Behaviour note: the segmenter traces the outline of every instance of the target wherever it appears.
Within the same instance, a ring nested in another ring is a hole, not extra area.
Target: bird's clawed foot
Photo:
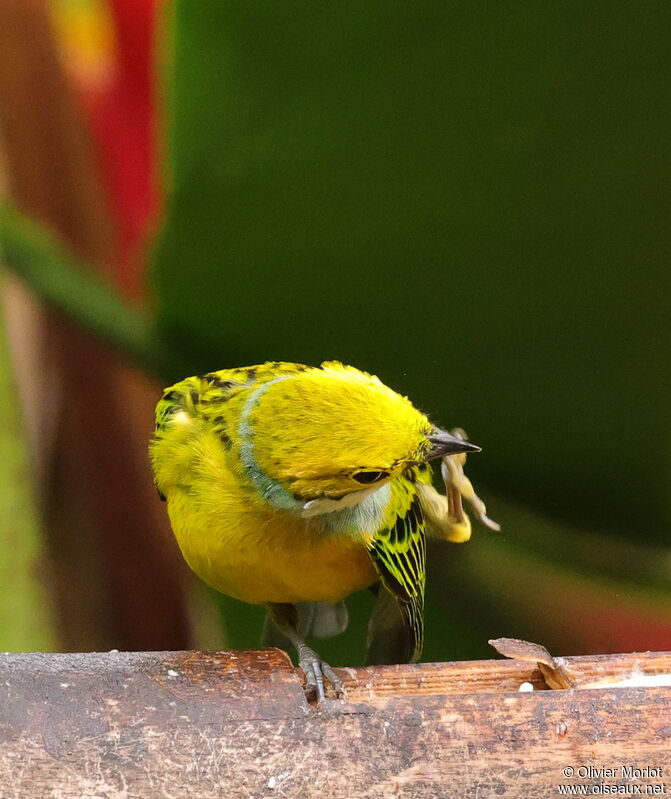
[[[325,699],[324,678],[330,681],[338,698],[342,697],[344,693],[342,682],[329,665],[323,661],[313,649],[304,644],[298,647],[299,667],[303,670],[306,679],[305,690],[307,695],[316,694],[318,703]]]

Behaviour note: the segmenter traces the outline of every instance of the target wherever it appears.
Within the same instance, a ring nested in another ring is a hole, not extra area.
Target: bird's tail
[[[420,657],[422,644],[421,635],[422,618],[417,619],[417,613],[421,614],[422,609],[408,603],[402,603],[383,586],[379,586],[377,597],[369,624],[365,665],[381,665],[414,662]]]

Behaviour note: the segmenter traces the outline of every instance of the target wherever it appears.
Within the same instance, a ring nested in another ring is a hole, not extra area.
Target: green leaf
[[[4,262],[29,285],[40,298],[54,305],[84,327],[126,355],[137,364],[166,379],[183,377],[189,362],[176,351],[170,351],[156,333],[153,322],[147,314],[124,303],[111,286],[90,267],[84,267],[42,226],[8,206],[0,206],[0,249]]]

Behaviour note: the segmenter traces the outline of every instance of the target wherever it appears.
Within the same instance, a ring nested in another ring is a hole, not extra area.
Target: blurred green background
[[[445,426],[461,425],[484,450],[467,467],[503,533],[477,528],[468,545],[434,545],[430,554],[425,660],[488,656],[488,637],[515,636],[538,640],[560,654],[671,648],[670,459],[669,186],[669,5],[660,3],[345,3],[144,2],[60,0],[42,15],[33,0],[33,22],[49,41],[68,123],[24,118],[9,55],[0,59],[0,101],[10,98],[2,119],[8,200],[24,214],[6,210],[0,231],[10,283],[7,318],[17,389],[1,396],[14,451],[22,441],[34,474],[17,479],[13,458],[6,458],[0,514],[9,589],[0,598],[0,648],[109,647],[256,646],[262,612],[199,590],[182,568],[142,459],[159,385],[202,371],[277,359],[317,364],[335,358],[375,373]],[[360,663],[371,600],[353,596],[351,631],[319,647],[336,664]],[[30,410],[30,398],[44,390],[45,362],[61,385],[47,453],[42,452],[45,415]],[[46,300],[47,347],[35,346],[16,307],[35,292]],[[16,627],[32,616],[35,591],[41,591],[48,616],[34,635],[17,636]],[[21,341],[32,340],[39,374],[22,374]],[[1,7],[16,36],[26,35],[25,13]],[[30,75],[25,59],[36,58],[34,36],[12,67]],[[42,540],[25,521],[33,511],[27,495],[40,512]],[[29,420],[24,436],[14,422],[18,402]],[[53,165],[54,138],[68,157]]]

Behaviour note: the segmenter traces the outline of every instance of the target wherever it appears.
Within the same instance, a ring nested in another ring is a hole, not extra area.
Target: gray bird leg
[[[316,692],[318,701],[322,701],[325,697],[324,686],[324,676],[330,681],[338,695],[343,695],[343,687],[341,681],[330,666],[322,660],[314,650],[308,646],[298,632],[298,615],[294,605],[286,603],[274,603],[268,605],[271,620],[280,632],[292,643],[298,654],[299,667],[303,670],[306,678],[306,693]]]

